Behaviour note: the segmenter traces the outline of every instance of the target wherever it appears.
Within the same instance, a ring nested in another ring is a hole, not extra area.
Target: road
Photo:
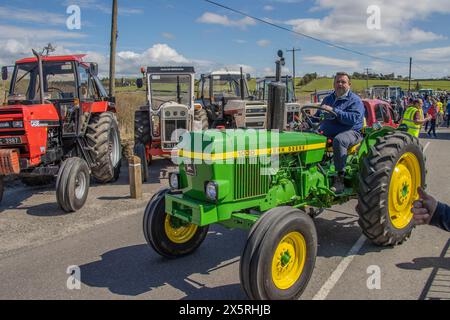
[[[120,180],[112,185],[95,185],[91,187],[87,206],[74,214],[65,214],[58,208],[52,188],[29,188],[18,185],[6,191],[0,210],[0,299],[191,299],[208,300],[221,299],[230,300],[246,298],[239,281],[239,260],[246,241],[246,231],[229,230],[213,225],[204,243],[193,255],[176,260],[164,260],[147,246],[142,233],[142,221],[143,209],[151,195],[167,183],[167,161],[160,160],[152,168],[152,180],[144,186],[144,201],[129,200],[128,178],[125,165]],[[301,299],[343,299],[348,300],[371,299],[450,299],[450,234],[430,226],[417,226],[408,242],[394,248],[381,248],[373,245],[363,237],[357,222],[354,200],[326,211],[315,220],[319,238],[318,254],[313,276]],[[421,138],[421,143],[426,147],[428,191],[444,202],[450,203],[450,165],[450,129],[438,129],[438,139]],[[79,267],[81,283],[79,288],[67,285],[71,265]]]

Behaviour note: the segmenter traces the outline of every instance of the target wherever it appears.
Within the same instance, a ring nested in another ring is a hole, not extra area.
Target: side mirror
[[[98,75],[98,64],[96,63],[90,63],[90,71],[91,75],[96,76]]]
[[[248,82],[251,78],[251,75],[248,73],[247,72],[246,77],[246,78]]]
[[[7,80],[8,78],[8,69],[5,65],[1,70],[2,70],[2,80]]]
[[[142,78],[138,78],[136,81],[136,84],[137,88],[142,88],[143,86],[143,82]]]

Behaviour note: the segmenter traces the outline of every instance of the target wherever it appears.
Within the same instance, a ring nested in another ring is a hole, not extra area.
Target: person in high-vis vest
[[[413,136],[419,137],[421,126],[432,118],[429,114],[425,119],[422,108],[423,101],[420,99],[415,99],[412,106],[408,107],[404,114],[401,124],[406,125],[408,129],[407,132]]]

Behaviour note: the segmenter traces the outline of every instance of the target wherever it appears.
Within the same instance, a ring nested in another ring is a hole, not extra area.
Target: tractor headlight
[[[12,127],[15,128],[23,128],[24,126],[24,125],[23,121],[13,121],[12,123]]]
[[[213,182],[208,182],[205,187],[205,193],[208,199],[215,201],[217,201],[218,191],[218,187],[217,183]]]
[[[179,174],[175,172],[174,173],[170,173],[169,178],[169,183],[171,188],[176,190],[180,189],[180,183]]]

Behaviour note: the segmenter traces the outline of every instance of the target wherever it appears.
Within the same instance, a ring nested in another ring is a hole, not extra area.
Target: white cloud
[[[413,53],[413,59],[415,60],[429,62],[450,62],[450,46],[446,46],[448,47],[439,47],[422,49],[417,51]]]
[[[262,40],[257,41],[257,45],[261,47],[268,47],[271,43],[270,41],[265,39],[260,39]]]
[[[170,40],[174,40],[175,38],[175,36],[171,33],[167,32],[163,32],[162,35],[163,37]]]
[[[9,20],[13,20],[20,21],[21,23],[25,22],[38,23],[50,25],[65,25],[67,17],[61,14],[56,14],[48,12],[37,10],[33,10],[17,8],[5,7],[0,7],[0,18],[2,21]]]
[[[274,9],[274,7],[270,5],[265,5],[263,8],[263,10],[268,11],[273,11]]]
[[[233,41],[239,44],[244,44],[248,42],[245,40],[240,39],[237,39],[233,40]]]
[[[213,13],[209,12],[205,12],[202,16],[197,19],[196,21],[200,23],[212,24],[216,24],[221,25],[228,27],[235,27],[246,28],[247,26],[251,26],[256,25],[256,21],[254,19],[247,17],[244,18],[239,20],[232,20],[225,15],[220,15]]]
[[[443,35],[420,29],[414,26],[415,22],[428,18],[434,13],[450,13],[450,0],[429,0],[417,1],[412,5],[410,0],[398,0],[394,1],[380,0],[361,0],[357,2],[350,0],[333,1],[329,0],[316,0],[317,6],[311,10],[316,11],[326,11],[327,15],[322,18],[298,19],[286,20],[286,24],[291,25],[294,31],[306,34],[330,41],[344,43],[374,45],[407,45],[446,39]],[[381,30],[368,30],[367,25],[368,15],[367,8],[371,5],[378,5],[380,8]]]
[[[345,60],[322,56],[307,56],[302,59],[308,64],[323,66],[329,66],[334,67],[341,70],[344,69],[351,69],[353,70],[360,69],[360,62],[356,60]]]

